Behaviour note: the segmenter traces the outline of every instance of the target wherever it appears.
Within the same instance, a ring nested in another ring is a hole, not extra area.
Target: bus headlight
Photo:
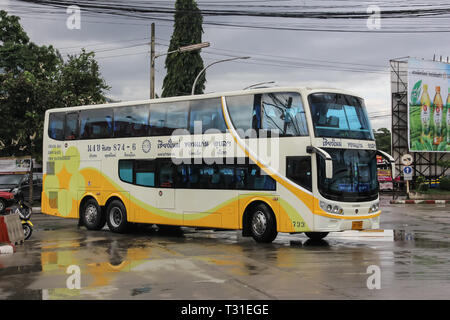
[[[379,202],[375,203],[369,208],[369,213],[373,213],[378,211],[379,209]]]
[[[325,202],[324,201],[320,201],[319,204],[321,208],[325,211],[329,213],[338,214],[343,214],[343,209],[337,205],[333,205]]]

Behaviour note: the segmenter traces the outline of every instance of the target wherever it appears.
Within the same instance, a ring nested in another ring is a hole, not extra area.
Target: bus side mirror
[[[333,162],[331,157],[327,152],[320,148],[311,146],[307,146],[307,150],[305,150],[309,153],[315,153],[319,156],[323,158],[325,162],[325,178],[328,179],[332,179],[333,177]]]
[[[395,160],[392,156],[383,151],[379,150],[377,150],[377,155],[379,155],[383,158],[389,161],[389,162],[391,166],[391,171],[392,179],[394,180],[396,175]]]

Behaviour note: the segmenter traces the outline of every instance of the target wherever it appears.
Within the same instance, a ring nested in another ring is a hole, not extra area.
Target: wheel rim
[[[85,211],[85,214],[87,222],[91,224],[95,222],[97,217],[98,212],[96,206],[95,206],[91,204],[91,205],[88,206]]]
[[[111,209],[110,216],[110,221],[112,226],[117,228],[118,227],[121,225],[123,219],[123,215],[121,210],[122,209],[115,207]]]
[[[26,225],[25,227],[24,225],[24,235],[25,239],[27,239],[30,233],[30,227]]]
[[[1,212],[5,209],[5,205],[4,205],[3,201],[0,201],[0,212]]]
[[[252,218],[252,229],[255,235],[259,236],[263,235],[267,228],[267,219],[265,215],[262,211],[258,211],[256,212],[255,212]]]

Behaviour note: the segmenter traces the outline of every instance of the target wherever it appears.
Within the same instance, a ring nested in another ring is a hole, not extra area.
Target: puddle
[[[141,294],[148,293],[152,290],[151,289],[150,285],[148,285],[138,288],[134,288],[131,290],[131,294],[132,296],[136,296]]]

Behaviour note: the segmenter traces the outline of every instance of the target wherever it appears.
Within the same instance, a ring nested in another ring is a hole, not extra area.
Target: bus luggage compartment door
[[[157,207],[163,209],[174,209],[175,205],[175,189],[158,189],[157,193]]]

